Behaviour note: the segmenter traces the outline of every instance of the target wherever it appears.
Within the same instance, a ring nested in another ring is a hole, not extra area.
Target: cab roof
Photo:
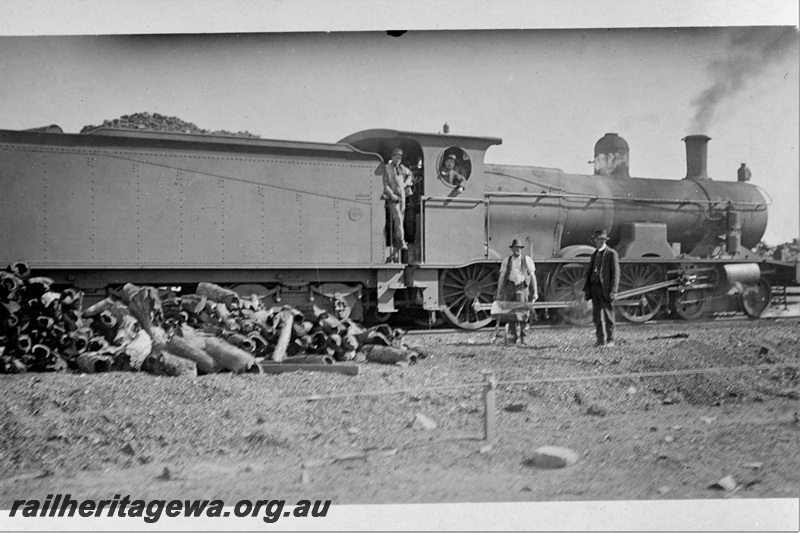
[[[387,129],[369,129],[352,134],[340,140],[339,143],[351,145],[363,151],[380,152],[385,149],[386,144],[394,141],[398,143],[402,140],[414,140],[422,146],[441,147],[456,145],[471,149],[485,150],[494,145],[502,145],[502,139],[494,137],[486,137],[468,136],[438,133],[438,134]]]

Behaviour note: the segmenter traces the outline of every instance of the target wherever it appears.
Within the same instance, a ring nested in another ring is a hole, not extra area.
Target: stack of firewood
[[[0,373],[75,369],[85,372],[102,372],[112,370],[139,370],[168,375],[193,375],[220,372],[257,372],[269,365],[284,363],[292,365],[331,365],[335,363],[371,361],[387,364],[410,365],[427,355],[420,347],[408,347],[403,340],[404,331],[383,325],[368,329],[350,320],[340,320],[317,306],[310,318],[290,306],[265,308],[256,296],[244,300],[235,292],[211,283],[199,283],[196,293],[161,299],[157,288],[127,284],[120,289],[110,291],[107,298],[83,310],[81,292],[71,289],[51,291],[52,279],[31,276],[27,266],[22,262],[12,264],[0,276]]]
[[[167,329],[176,331],[176,336],[212,335],[253,354],[258,362],[325,364],[354,361],[375,361],[390,364],[401,363],[414,364],[418,358],[427,356],[420,347],[410,348],[403,342],[404,331],[383,325],[368,329],[349,319],[339,319],[323,309],[315,306],[313,316],[309,317],[289,306],[265,308],[257,296],[242,300],[235,292],[210,283],[200,283],[195,294],[171,298],[163,302],[164,323]]]
[[[71,290],[57,292],[51,291],[52,280],[44,277],[30,277],[30,270],[24,262],[11,263],[5,272],[0,272],[0,373],[61,370],[66,369],[68,361],[77,357],[78,350],[85,350],[92,336],[82,326],[81,320],[82,292]]]

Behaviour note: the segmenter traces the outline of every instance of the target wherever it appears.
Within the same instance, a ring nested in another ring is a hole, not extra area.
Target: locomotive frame
[[[609,229],[611,244],[620,253],[622,277],[617,309],[628,320],[641,323],[667,312],[691,321],[710,311],[740,311],[758,317],[769,304],[771,287],[797,284],[796,266],[778,261],[764,261],[748,250],[759,241],[766,227],[768,202],[759,188],[744,182],[716,182],[705,176],[707,136],[687,136],[687,178],[664,180],[629,177],[627,142],[610,133],[595,145],[595,175],[566,174],[560,169],[486,164],[485,152],[502,139],[388,130],[363,130],[332,144],[109,129],[102,127],[87,134],[64,134],[52,127],[30,131],[0,131],[0,262],[26,261],[37,273],[85,291],[88,301],[104,297],[107,289],[128,282],[187,290],[204,280],[236,289],[243,296],[256,295],[268,305],[290,304],[308,312],[317,304],[344,316],[385,320],[400,310],[422,323],[432,323],[436,312],[455,326],[472,330],[487,325],[501,258],[510,239],[521,238],[536,262],[542,299],[536,306],[573,324],[585,324],[592,318],[581,289],[591,247],[585,244],[594,229]],[[394,249],[381,196],[382,166],[396,146],[402,148],[416,181],[406,214],[409,251]],[[444,156],[453,154],[465,179],[457,184],[442,178]]]

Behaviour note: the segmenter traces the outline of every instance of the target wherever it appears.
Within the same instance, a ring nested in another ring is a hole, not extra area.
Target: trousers
[[[596,331],[597,343],[606,343],[613,340],[615,321],[615,313],[611,302],[606,299],[599,284],[593,284],[591,290],[591,298],[593,310],[593,320]]]
[[[401,247],[404,242],[405,244],[404,223],[403,221],[405,209],[405,200],[403,199],[398,202],[386,202],[391,215],[392,222],[391,227],[392,237],[391,241],[393,245]]]
[[[516,341],[517,339],[524,340],[529,317],[529,313],[525,312],[517,313],[516,320],[509,322],[509,331],[512,341]],[[526,287],[523,289],[518,288],[514,283],[509,281],[506,284],[503,292],[504,300],[525,303],[529,302],[529,293],[530,289]]]

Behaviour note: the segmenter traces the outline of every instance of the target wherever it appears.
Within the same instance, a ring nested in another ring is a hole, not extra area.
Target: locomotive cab
[[[501,144],[501,139],[489,137],[473,137],[388,130],[365,130],[342,139],[339,143],[348,144],[359,150],[378,154],[384,162],[388,161],[394,148],[403,148],[403,164],[410,169],[414,177],[414,186],[406,207],[404,227],[409,248],[408,253],[397,254],[391,245],[391,221],[387,210],[384,220],[384,232],[387,262],[433,265],[463,263],[486,257],[486,248],[483,164],[485,153],[490,146]]]

